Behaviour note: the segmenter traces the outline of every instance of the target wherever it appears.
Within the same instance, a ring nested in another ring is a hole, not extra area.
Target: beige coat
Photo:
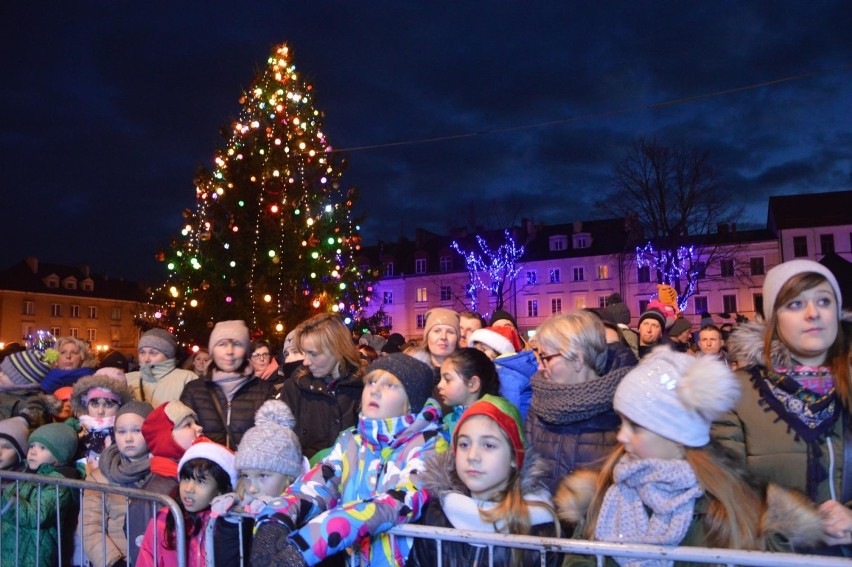
[[[131,372],[126,375],[127,383],[133,390],[133,395],[136,400],[149,402],[154,408],[166,402],[179,400],[185,385],[189,382],[198,378],[194,372],[180,368],[176,368],[159,380],[152,381],[143,379],[140,371]]]
[[[124,496],[104,493],[92,490],[85,490],[83,498],[82,523],[83,543],[86,554],[95,567],[108,567],[126,556],[127,542],[124,529],[127,510],[127,504]],[[111,484],[98,468],[85,480],[102,484]]]

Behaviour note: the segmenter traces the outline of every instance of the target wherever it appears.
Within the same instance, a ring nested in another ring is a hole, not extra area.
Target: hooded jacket
[[[512,355],[500,356],[493,361],[496,367],[500,382],[500,395],[510,401],[519,409],[522,421],[524,420],[532,400],[533,392],[530,379],[538,370],[538,362],[533,351],[525,350]]]

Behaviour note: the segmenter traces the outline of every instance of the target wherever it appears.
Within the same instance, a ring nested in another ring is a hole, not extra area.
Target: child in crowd
[[[178,465],[180,482],[178,503],[182,511],[186,533],[186,566],[191,567],[204,567],[208,564],[205,541],[206,529],[211,513],[210,507],[214,498],[233,489],[237,481],[234,463],[234,453],[224,446],[201,437],[184,454]],[[156,521],[149,524],[144,536],[136,567],[171,566],[178,564],[175,521],[168,508],[164,507],[157,513]],[[214,564],[227,565],[237,565],[239,560],[239,542],[231,536],[236,534],[225,523],[217,522],[214,534]]]
[[[4,565],[23,563],[46,567],[58,564],[59,526],[67,527],[66,522],[70,522],[77,514],[77,499],[75,490],[65,487],[47,487],[31,482],[8,483],[0,497],[0,509],[2,513],[2,532],[0,548]],[[65,478],[61,467],[71,462],[77,448],[77,435],[73,427],[60,423],[42,425],[30,435],[25,472],[52,477]],[[60,517],[57,524],[57,509]]]
[[[138,547],[130,545],[131,557],[127,558],[128,540],[135,542],[136,537],[142,536],[146,527],[143,520],[146,515],[143,509],[149,504],[113,494],[103,494],[97,491],[86,490],[83,497],[83,517],[82,522],[84,547],[90,562],[96,567],[105,567],[134,564]],[[115,443],[105,448],[100,457],[99,466],[87,480],[98,483],[134,488],[140,488],[151,472],[148,448],[142,433],[143,420],[154,410],[148,403],[131,400],[122,406],[116,413],[114,430]]]
[[[155,408],[163,403],[179,399],[186,384],[194,380],[198,377],[194,372],[177,367],[177,343],[175,337],[165,329],[153,328],[143,334],[138,343],[138,358],[140,367],[138,371],[128,373],[126,377],[128,385],[132,388],[135,399],[148,402]]]
[[[58,389],[53,393],[53,397],[61,404],[59,411],[53,415],[53,422],[63,422],[75,416],[71,404],[71,400],[73,392],[73,386],[66,386]]]
[[[51,365],[59,354],[53,349],[48,349],[45,353],[34,350],[27,350],[11,353],[0,362],[0,391],[18,395],[39,390],[41,384],[51,369]]]
[[[77,455],[78,461],[85,469],[87,477],[98,467],[98,460],[103,450],[114,442],[114,430],[115,416],[122,405],[133,399],[132,391],[127,385],[123,373],[116,368],[106,368],[96,371],[94,375],[83,377],[74,384],[71,399],[71,407],[73,412],[78,415],[81,428],[79,446]]]
[[[252,554],[252,565],[312,565],[349,549],[354,563],[375,566],[403,565],[412,546],[411,538],[394,537],[384,533],[393,526],[417,520],[428,495],[420,487],[419,475],[424,469],[424,459],[439,449],[440,409],[438,403],[429,397],[434,385],[431,367],[405,354],[391,354],[376,361],[367,369],[358,425],[341,433],[330,454],[286,490],[282,497],[272,500],[257,518]]]
[[[596,477],[584,470],[563,479],[555,499],[561,518],[576,525],[575,536],[598,541],[676,546],[680,545],[739,549],[789,551],[789,546],[812,545],[821,535],[821,523],[815,508],[803,497],[771,485],[764,494],[726,454],[710,443],[710,427],[713,419],[732,407],[740,396],[738,380],[721,361],[707,357],[695,357],[663,347],[648,354],[620,382],[614,395],[614,408],[621,416],[622,424],[617,437],[619,444]]]
[[[28,424],[25,418],[17,416],[0,421],[0,470],[21,471],[24,467],[26,452],[28,448],[29,431]]]
[[[463,412],[485,394],[498,395],[501,383],[494,365],[485,353],[474,348],[461,348],[450,354],[443,362],[441,366],[441,379],[436,388],[437,393],[443,406],[449,407],[452,411],[443,417],[444,427],[442,431],[447,441],[451,440],[456,426]]]
[[[433,495],[420,523],[432,526],[521,535],[559,537],[559,522],[551,502],[550,495],[541,479],[541,463],[527,448],[520,414],[514,404],[499,396],[485,395],[464,412],[453,435],[453,451],[434,456],[428,461],[423,474],[423,486]],[[442,565],[453,566],[488,564],[488,547],[459,542],[444,542],[441,547]],[[542,564],[539,552],[496,547],[491,558],[494,565],[537,566]],[[438,552],[434,540],[417,539],[408,565],[427,567],[438,564]],[[554,566],[562,563],[561,555],[549,554],[547,564]]]
[[[531,402],[533,393],[531,379],[538,369],[538,362],[532,350],[523,350],[520,338],[514,327],[508,326],[482,328],[474,331],[469,338],[469,343],[484,352],[493,360],[500,378],[500,394],[517,406],[524,420]]]

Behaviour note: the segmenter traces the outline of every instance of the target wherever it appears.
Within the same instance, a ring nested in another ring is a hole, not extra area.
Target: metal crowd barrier
[[[7,522],[15,523],[15,554],[13,558],[3,554],[2,565],[41,564],[42,551],[39,547],[42,528],[57,527],[57,563],[61,565],[69,560],[75,565],[87,565],[87,559],[84,553],[83,523],[80,519],[84,511],[83,491],[93,491],[101,493],[100,501],[102,522],[101,535],[105,536],[107,532],[106,517],[107,495],[123,496],[126,506],[131,500],[147,502],[153,519],[161,507],[166,506],[174,519],[176,534],[177,567],[186,567],[186,547],[184,519],[179,505],[170,497],[137,489],[70,479],[57,478],[20,472],[0,471],[0,491],[3,495],[1,506],[4,512],[0,518],[0,546],[8,546],[7,542],[2,541],[2,525]],[[55,516],[54,520],[42,516],[42,505],[37,506],[36,541],[35,549],[20,549],[20,516],[17,507],[12,511],[12,503],[7,500],[6,493],[18,497],[21,482],[37,484],[36,498],[41,502],[42,491],[55,491],[56,510],[43,512]],[[79,553],[63,550],[63,535],[70,536],[62,521],[76,523],[76,538],[80,545]],[[59,491],[61,487],[76,491],[76,508],[63,516],[59,501]],[[131,547],[136,545],[129,535],[131,526],[125,524],[126,546],[125,557],[132,558]],[[154,562],[158,562],[158,535],[155,529],[154,542]],[[106,563],[106,545],[102,545],[102,563]]]

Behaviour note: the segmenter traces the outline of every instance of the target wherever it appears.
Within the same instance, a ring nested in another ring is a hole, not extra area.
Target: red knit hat
[[[513,448],[518,469],[522,469],[526,448],[526,442],[520,414],[517,408],[510,402],[502,397],[487,394],[464,411],[455,428],[453,435],[453,451],[457,448],[458,436],[462,425],[468,418],[478,415],[484,415],[494,420],[507,436]]]
[[[191,416],[198,420],[197,414],[190,408],[179,401],[164,402],[155,409],[143,420],[142,433],[151,454],[155,456],[171,459],[178,463],[185,451],[174,439],[172,433],[175,427],[181,423],[186,417]]]

